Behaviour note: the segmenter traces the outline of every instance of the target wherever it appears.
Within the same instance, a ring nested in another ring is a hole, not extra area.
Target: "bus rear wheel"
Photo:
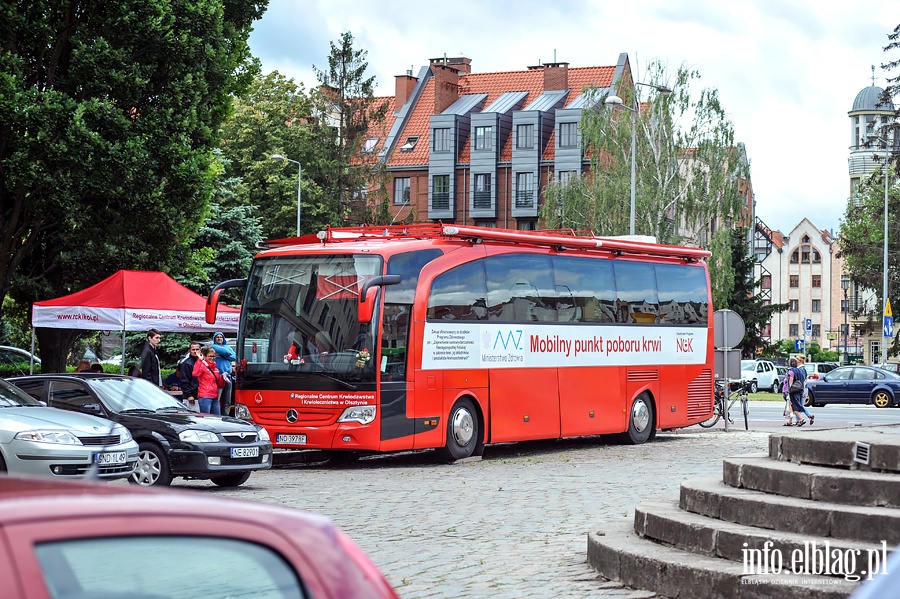
[[[628,430],[620,435],[620,439],[627,444],[641,444],[646,442],[653,436],[655,425],[654,410],[653,405],[646,393],[642,393],[633,400],[628,418]]]
[[[453,406],[448,416],[446,440],[445,446],[439,449],[438,453],[441,458],[451,461],[459,460],[472,456],[478,444],[480,432],[478,416],[471,400],[467,398],[460,398]]]

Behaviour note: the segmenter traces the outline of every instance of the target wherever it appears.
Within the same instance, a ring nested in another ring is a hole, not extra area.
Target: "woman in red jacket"
[[[224,379],[215,365],[216,351],[210,347],[205,347],[201,352],[201,358],[195,362],[192,375],[198,379],[198,399],[201,412],[217,415],[221,413],[218,397],[218,389],[224,386]]]

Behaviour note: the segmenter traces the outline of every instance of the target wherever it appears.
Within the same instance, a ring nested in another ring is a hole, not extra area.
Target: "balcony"
[[[533,208],[535,207],[534,202],[534,191],[517,191],[515,201],[515,207],[524,209]]]
[[[432,210],[450,210],[450,192],[434,192],[432,199]]]
[[[490,191],[475,191],[473,194],[473,209],[478,210],[488,210],[492,208],[492,200]]]

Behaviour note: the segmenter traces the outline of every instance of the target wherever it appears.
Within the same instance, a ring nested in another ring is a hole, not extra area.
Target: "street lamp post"
[[[275,154],[271,156],[272,160],[288,162],[296,164],[298,167],[298,182],[297,205],[297,213],[296,234],[299,238],[301,227],[301,191],[302,171],[302,167],[300,162],[287,158],[279,154]]]
[[[848,320],[849,307],[848,298],[848,290],[850,286],[850,278],[848,274],[844,273],[841,277],[840,283],[843,291],[844,301],[843,307],[844,309],[844,328],[843,333],[844,343],[843,341],[844,355],[842,364],[846,366],[849,362],[849,357],[847,345],[848,341],[848,331],[849,333]]]
[[[633,93],[632,107],[626,106],[621,98],[615,95],[608,96],[605,100],[605,104],[619,106],[631,111],[632,115],[631,165],[631,171],[630,175],[631,179],[629,232],[630,236],[635,234],[635,206],[636,184],[636,147],[637,125],[637,118],[639,111],[639,103],[637,100],[637,94]],[[671,89],[665,86],[638,82],[634,82],[633,86],[644,86],[653,88],[663,95],[671,93]]]

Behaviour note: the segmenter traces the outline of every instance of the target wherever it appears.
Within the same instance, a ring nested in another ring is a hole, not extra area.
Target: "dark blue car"
[[[818,406],[830,403],[873,404],[880,408],[897,406],[900,401],[900,375],[877,368],[865,366],[847,366],[834,369],[814,380],[807,380],[808,394],[807,405]]]

